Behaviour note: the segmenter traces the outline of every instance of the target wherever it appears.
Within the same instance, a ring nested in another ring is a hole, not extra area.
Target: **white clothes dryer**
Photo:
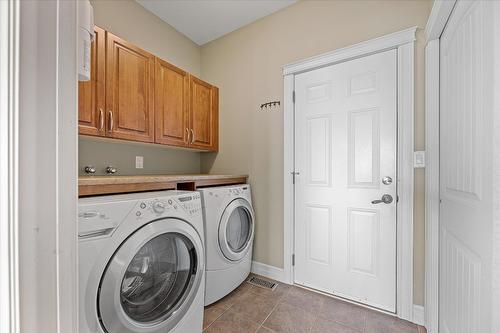
[[[79,239],[79,332],[86,333],[156,333],[162,332],[193,333],[202,331],[205,277],[204,235],[200,196],[199,192],[173,191],[154,192],[86,198],[79,199],[78,235]]]
[[[206,272],[205,305],[209,305],[225,296],[241,284],[248,276],[251,268],[254,231],[254,211],[252,206],[250,184],[216,187],[199,189],[202,199],[205,228],[206,262]]]

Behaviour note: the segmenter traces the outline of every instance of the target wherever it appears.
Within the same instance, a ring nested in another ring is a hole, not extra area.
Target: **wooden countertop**
[[[83,176],[79,177],[79,196],[84,196],[123,193],[172,189],[189,190],[194,190],[201,187],[247,183],[248,175],[218,175],[196,174],[190,175],[147,175],[125,176]]]

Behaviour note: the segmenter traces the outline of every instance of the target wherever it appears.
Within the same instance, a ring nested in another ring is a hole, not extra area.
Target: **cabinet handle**
[[[113,114],[111,110],[108,110],[109,115],[110,117],[109,128],[109,132],[112,132],[113,130],[114,125]]]
[[[104,116],[102,108],[99,108],[99,114],[100,126],[99,131],[103,131],[104,129]]]
[[[187,141],[186,139],[187,143],[189,143],[189,138],[190,138],[189,134],[189,130],[190,129],[186,128],[187,137]]]
[[[192,128],[191,130],[191,144],[193,144],[195,140],[194,130]]]

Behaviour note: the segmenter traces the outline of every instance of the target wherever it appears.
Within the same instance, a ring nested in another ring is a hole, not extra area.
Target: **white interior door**
[[[489,333],[498,330],[492,330],[492,290],[493,202],[493,149],[494,94],[498,94],[498,84],[495,90],[494,71],[500,60],[495,55],[495,45],[498,41],[498,35],[494,38],[495,20],[499,20],[498,5],[493,1],[458,1],[449,19],[440,41],[440,174],[440,293],[439,328],[441,333]],[[493,316],[499,317],[498,311]]]
[[[295,108],[295,166],[299,174],[295,186],[296,203],[295,210],[295,283],[313,288],[357,301],[395,313],[396,291],[396,210],[397,186],[396,162],[397,110],[396,106],[397,86],[397,50],[384,52],[296,75],[295,83],[296,101]],[[372,203],[373,200],[380,200],[384,194],[393,202]],[[385,177],[390,177],[391,181],[382,182]]]

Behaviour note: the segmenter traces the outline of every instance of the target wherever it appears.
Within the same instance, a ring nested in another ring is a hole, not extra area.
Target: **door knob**
[[[388,204],[392,203],[393,199],[393,197],[392,196],[388,194],[384,194],[381,199],[375,200],[374,200],[370,203],[375,204],[383,203]]]
[[[392,182],[392,178],[388,176],[387,176],[382,179],[382,183],[385,185],[390,185]]]

